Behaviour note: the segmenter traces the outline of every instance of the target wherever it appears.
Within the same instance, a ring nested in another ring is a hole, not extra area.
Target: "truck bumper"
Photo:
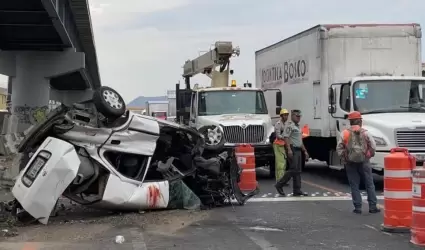
[[[267,165],[269,166],[272,165],[274,166],[274,153],[273,148],[271,144],[255,144],[250,146],[254,147],[255,159],[256,167],[263,167]],[[225,148],[233,148],[237,147],[237,145],[233,145],[229,146],[230,145],[225,145]]]
[[[376,151],[375,156],[370,160],[373,171],[374,172],[378,174],[383,175],[384,173],[384,158],[391,152],[389,151]],[[417,157],[416,166],[423,166],[425,157],[425,151],[423,152],[411,152],[411,154]]]

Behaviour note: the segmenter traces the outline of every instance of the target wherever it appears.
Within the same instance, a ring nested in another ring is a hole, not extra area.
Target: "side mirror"
[[[335,105],[329,105],[328,108],[328,113],[332,114],[336,113],[336,109]]]
[[[279,106],[280,107],[276,107],[276,115],[280,115],[281,107]]]
[[[335,105],[336,103],[336,98],[334,89],[331,86],[328,90],[328,96],[329,104],[331,105]]]
[[[276,105],[277,107],[281,107],[282,105],[282,95],[281,91],[277,91],[276,94]]]

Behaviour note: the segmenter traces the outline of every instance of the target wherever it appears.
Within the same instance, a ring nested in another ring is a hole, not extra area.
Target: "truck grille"
[[[396,139],[398,147],[413,148],[419,148],[424,147],[425,149],[425,129],[420,129],[422,130],[398,130],[396,133]]]
[[[259,143],[264,141],[264,126],[260,125],[249,125],[245,128],[240,127],[242,126],[224,126],[224,135],[227,143]]]

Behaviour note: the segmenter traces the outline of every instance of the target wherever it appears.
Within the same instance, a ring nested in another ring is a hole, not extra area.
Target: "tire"
[[[205,140],[205,149],[207,150],[216,151],[220,151],[224,149],[225,140],[224,135],[224,133],[221,127],[213,125],[209,125],[202,127],[197,131],[200,133],[204,136]],[[216,141],[212,142],[209,138],[211,137],[209,136],[217,136]],[[213,134],[209,135],[210,131]]]
[[[96,108],[101,114],[107,118],[111,118],[113,119],[122,116],[126,111],[126,105],[122,97],[118,92],[111,88],[106,86],[102,86],[93,93],[93,102]]]

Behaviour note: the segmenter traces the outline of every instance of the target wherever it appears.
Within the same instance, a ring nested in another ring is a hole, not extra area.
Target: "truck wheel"
[[[125,103],[123,99],[118,92],[111,88],[106,86],[102,86],[93,93],[93,101],[96,108],[101,114],[107,118],[111,118],[113,119],[121,116],[125,113],[126,109]]]
[[[225,142],[224,133],[221,127],[213,125],[209,125],[202,127],[197,131],[200,133],[204,136],[205,140],[205,149],[207,150],[218,151],[223,150]]]

